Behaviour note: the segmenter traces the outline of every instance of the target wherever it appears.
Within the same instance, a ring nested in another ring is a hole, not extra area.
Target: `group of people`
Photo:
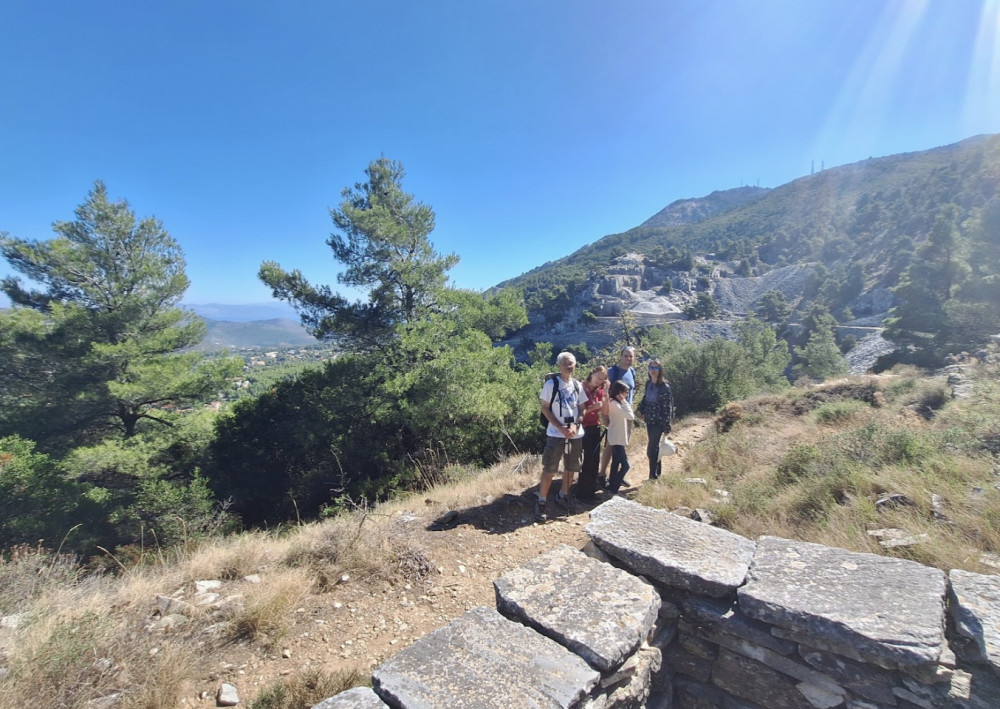
[[[542,415],[547,420],[546,443],[542,456],[542,472],[536,503],[536,518],[547,519],[546,505],[552,482],[562,459],[563,469],[561,487],[556,496],[556,502],[567,511],[572,511],[573,492],[571,488],[575,475],[580,474],[575,496],[592,500],[600,489],[611,496],[630,484],[624,479],[630,468],[627,449],[636,416],[645,423],[648,435],[647,452],[650,480],[660,477],[659,441],[662,435],[670,432],[673,413],[673,398],[671,388],[663,375],[661,363],[655,358],[648,363],[648,377],[638,407],[633,407],[637,383],[634,348],[626,347],[621,351],[619,362],[610,368],[600,365],[593,368],[581,384],[574,376],[577,363],[573,353],[563,352],[557,356],[558,377],[547,378],[540,394]]]

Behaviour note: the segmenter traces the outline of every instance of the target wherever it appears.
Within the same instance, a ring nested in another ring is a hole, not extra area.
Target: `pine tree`
[[[116,430],[128,438],[136,434],[140,420],[167,423],[162,411],[165,406],[197,401],[217,390],[223,378],[239,368],[238,360],[203,361],[200,355],[179,353],[202,338],[205,324],[191,313],[176,306],[188,286],[182,250],[156,218],[138,220],[126,201],[110,202],[103,182],[97,181],[72,221],[54,223],[55,238],[41,243],[0,235],[0,252],[14,269],[41,287],[31,290],[13,276],[5,278],[0,285],[15,307],[3,317],[0,339],[0,385],[0,429],[39,438],[90,440]]]
[[[401,188],[405,171],[401,164],[383,157],[371,162],[366,170],[367,181],[342,190],[343,202],[329,213],[337,230],[327,241],[336,260],[345,267],[336,280],[346,287],[368,289],[367,301],[352,301],[329,287],[311,285],[298,270],[286,272],[275,261],[264,262],[259,271],[259,278],[271,288],[275,296],[292,304],[311,333],[320,338],[338,336],[350,338],[354,349],[378,347],[393,337],[395,325],[418,321],[436,307],[438,294],[445,287],[447,271],[459,262],[456,255],[442,256],[435,252],[428,237],[434,226],[434,211]]]

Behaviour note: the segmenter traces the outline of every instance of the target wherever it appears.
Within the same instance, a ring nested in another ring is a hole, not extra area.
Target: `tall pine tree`
[[[97,181],[72,221],[54,223],[55,239],[37,242],[0,235],[0,252],[14,269],[30,279],[30,286],[13,276],[5,278],[0,285],[15,306],[0,321],[0,359],[6,361],[0,369],[0,432],[17,432],[40,441],[90,442],[116,430],[126,438],[136,434],[141,421],[165,423],[164,407],[198,400],[216,391],[224,378],[238,370],[238,360],[203,361],[200,355],[179,352],[201,340],[205,324],[191,313],[176,307],[188,285],[181,248],[156,218],[137,219],[126,201],[110,202],[104,183]]]

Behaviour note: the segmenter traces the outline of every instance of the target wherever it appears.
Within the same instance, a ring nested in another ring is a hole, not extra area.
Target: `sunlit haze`
[[[187,303],[260,303],[271,298],[255,274],[264,259],[302,270],[313,282],[335,284],[336,267],[326,243],[341,189],[362,180],[366,164],[382,155],[402,162],[407,172],[403,187],[436,210],[435,247],[462,258],[451,274],[455,286],[482,290],[607,235],[635,227],[672,201],[744,185],[775,187],[813,171],[883,155],[924,150],[1000,129],[1000,1],[986,0],[642,0],[620,4],[582,0],[482,2],[190,1],[162,3],[11,0],[0,7],[0,229],[20,238],[51,239],[51,222],[70,219],[96,179],[104,180],[113,199],[127,198],[139,217],[154,215],[183,247],[191,283]]]

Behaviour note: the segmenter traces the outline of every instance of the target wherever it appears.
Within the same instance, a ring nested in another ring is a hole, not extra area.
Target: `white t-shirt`
[[[547,403],[552,401],[551,411],[558,420],[562,420],[566,417],[571,417],[579,423],[581,408],[589,399],[581,383],[573,379],[566,383],[560,376],[546,381],[540,394],[540,400]],[[557,429],[550,422],[547,427],[547,435],[553,437],[563,437],[562,433]],[[578,424],[576,438],[582,438],[584,434],[583,426]],[[559,391],[553,400],[553,387],[557,381],[559,385]]]

